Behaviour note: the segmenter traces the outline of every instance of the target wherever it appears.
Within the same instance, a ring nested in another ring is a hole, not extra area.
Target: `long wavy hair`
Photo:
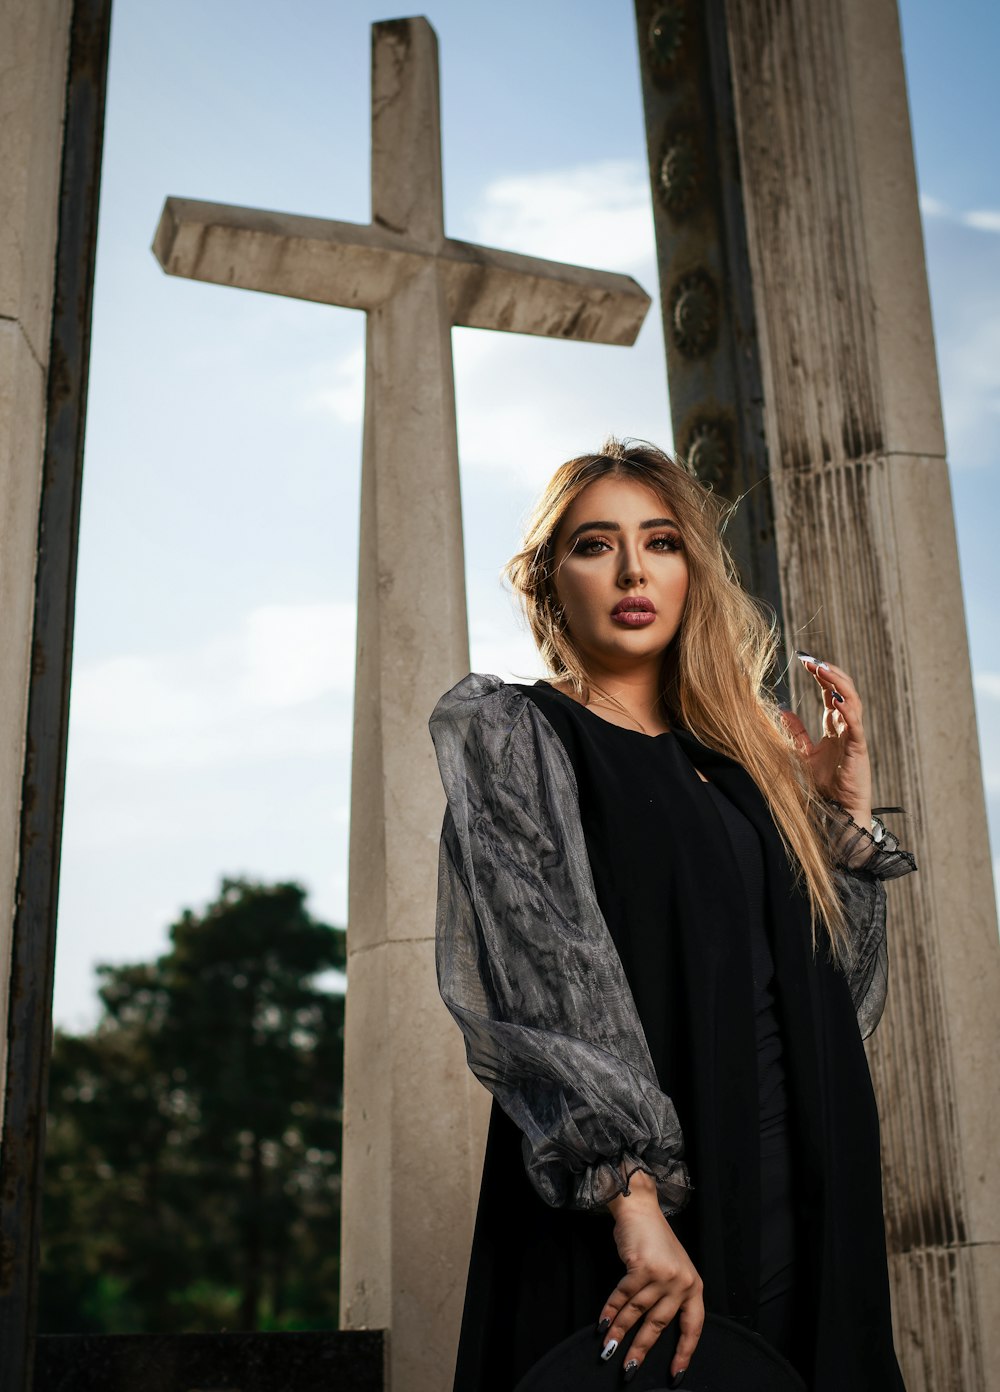
[[[594,689],[625,709],[589,677],[559,603],[555,584],[557,535],[561,521],[577,496],[591,483],[609,477],[631,480],[655,491],[678,523],[688,563],[688,593],[679,630],[665,651],[661,671],[661,702],[669,723],[683,726],[704,744],[742,765],[766,799],[797,882],[807,890],[814,953],[821,923],[835,961],[849,958],[849,935],[834,882],[832,854],[822,834],[822,802],[799,751],[780,718],[780,706],[769,684],[782,643],[774,609],[745,592],[723,534],[735,506],[710,491],[685,465],[647,442],[608,438],[599,452],[568,460],[556,472],[527,520],[522,549],[503,567],[502,574],[516,595],[551,680],[568,683],[585,704]]]

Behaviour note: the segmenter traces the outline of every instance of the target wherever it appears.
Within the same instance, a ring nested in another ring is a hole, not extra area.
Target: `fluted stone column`
[[[889,887],[891,978],[887,1013],[869,1048],[882,1119],[886,1211],[897,1343],[909,1392],[986,1392],[1000,1385],[1000,1099],[1000,961],[978,739],[895,0],[729,0],[726,13],[786,631],[794,643],[844,666],[859,682],[873,757],[875,802],[906,807],[896,826],[918,861],[919,873]],[[795,697],[814,704],[809,677],[793,673]]]
[[[882,1119],[885,1204],[897,1342],[909,1392],[982,1391],[1000,1386],[1000,1108],[998,1104],[1000,964],[977,732],[895,0],[635,0],[675,440],[702,480],[742,503],[730,533],[745,583],[781,613],[788,647],[804,647],[845,667],[859,682],[872,749],[875,802],[906,807],[895,828],[916,854],[920,873],[888,887],[892,977],[886,1016],[868,1046]],[[814,682],[791,662],[795,704],[815,710]]]

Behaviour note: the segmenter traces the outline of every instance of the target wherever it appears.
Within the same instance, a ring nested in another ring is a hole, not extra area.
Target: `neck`
[[[654,661],[633,667],[626,671],[607,669],[595,664],[589,664],[585,670],[590,687],[588,705],[615,705],[626,710],[642,727],[667,725],[661,702],[661,660],[658,656]]]

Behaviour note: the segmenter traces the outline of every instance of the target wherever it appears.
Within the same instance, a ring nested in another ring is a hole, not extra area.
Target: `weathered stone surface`
[[[0,53],[3,59],[0,86],[0,244],[0,318],[17,322],[37,360],[44,365],[48,352],[68,42],[70,0],[5,0],[0,17]]]
[[[152,248],[165,271],[173,275],[369,311],[387,302],[424,269],[431,268],[441,285],[448,324],[623,345],[633,343],[649,306],[649,298],[631,277],[563,264],[448,239],[426,244],[376,223],[362,225],[172,198],[167,199]]]
[[[730,0],[727,11],[785,613],[785,631],[795,643],[843,666],[858,681],[873,755],[875,803],[904,806],[899,835],[916,855],[920,873],[890,888],[891,978],[887,1015],[868,1045],[882,1116],[886,1213],[898,1345],[909,1392],[994,1387],[1000,1379],[1000,1175],[994,1162],[1000,1141],[996,1060],[1000,1053],[1000,963],[979,751],[895,1]],[[814,703],[810,677],[793,673],[797,702]]]
[[[351,818],[341,1316],[344,1326],[390,1329],[391,1382],[406,1392],[437,1392],[451,1384],[490,1100],[467,1068],[461,1035],[439,999],[434,972],[434,922],[438,841],[444,802],[426,722],[439,695],[469,670],[461,509],[450,333],[453,324],[624,345],[634,341],[650,301],[628,276],[568,266],[450,240],[444,234],[436,38],[426,19],[380,23],[373,27],[372,220],[367,227],[168,198],[153,247],[166,272],[364,310],[368,313]]]
[[[45,433],[46,373],[51,319],[70,7],[69,0],[11,0],[0,9],[0,52],[3,56],[3,80],[0,84],[0,339],[0,650],[4,656],[0,666],[0,1014],[6,1020],[9,1006],[12,919],[18,862],[39,503]],[[7,1077],[7,1027],[0,1030],[0,1089]],[[0,1094],[0,1123],[5,1099]]]

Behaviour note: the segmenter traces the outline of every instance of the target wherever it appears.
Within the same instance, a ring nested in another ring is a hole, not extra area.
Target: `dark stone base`
[[[36,1341],[34,1392],[384,1392],[385,1331],[349,1330],[332,1332],[151,1335],[42,1335]]]

